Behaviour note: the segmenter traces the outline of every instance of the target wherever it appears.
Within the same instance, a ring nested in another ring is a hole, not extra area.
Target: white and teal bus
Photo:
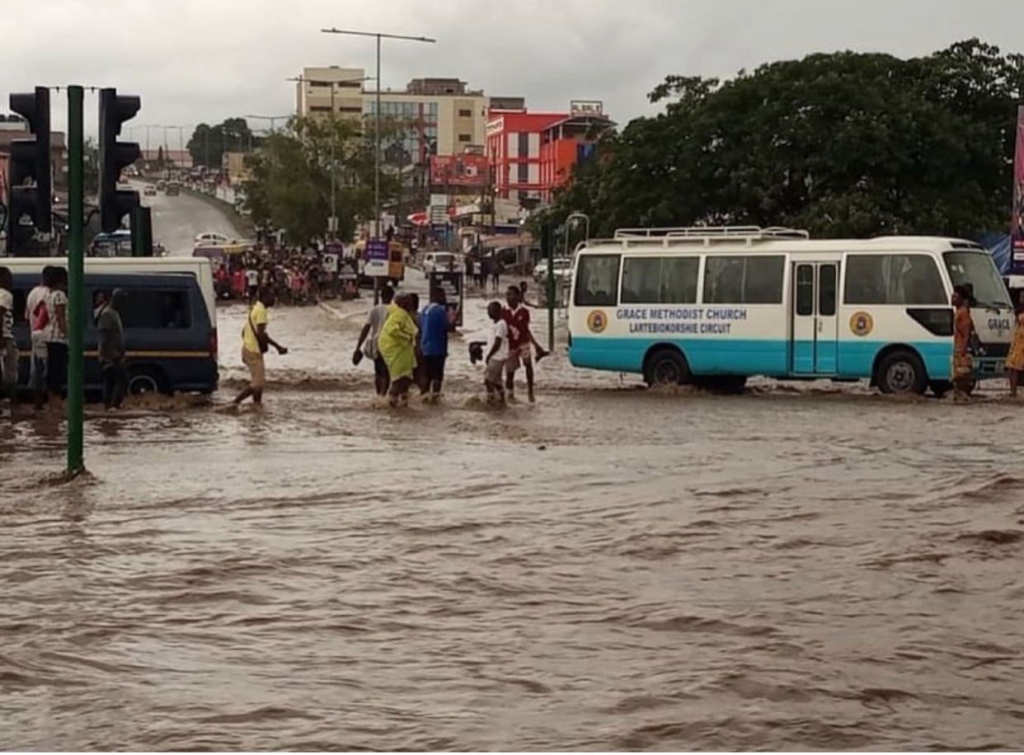
[[[578,367],[643,375],[648,385],[692,382],[726,390],[740,390],[747,378],[869,380],[885,393],[923,393],[930,387],[939,396],[950,389],[953,321],[950,299],[954,285],[970,284],[976,301],[973,318],[986,355],[975,360],[976,378],[1002,376],[1014,324],[1013,305],[990,254],[972,242],[944,238],[890,237],[867,240],[811,240],[806,232],[777,228],[731,227],[621,230],[612,239],[587,241],[576,254],[568,319],[571,363]]]

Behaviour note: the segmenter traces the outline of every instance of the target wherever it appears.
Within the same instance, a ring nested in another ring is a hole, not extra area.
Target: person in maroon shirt
[[[506,363],[506,384],[508,399],[513,401],[515,373],[521,364],[525,367],[528,390],[528,398],[531,403],[535,401],[535,383],[533,363],[533,348],[537,349],[537,360],[544,358],[548,354],[535,339],[530,328],[530,312],[522,302],[521,291],[518,286],[510,286],[507,290],[507,306],[503,309],[502,316],[508,326],[509,336],[509,357]]]

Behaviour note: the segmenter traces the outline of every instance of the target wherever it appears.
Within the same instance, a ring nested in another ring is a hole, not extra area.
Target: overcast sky
[[[602,99],[607,113],[620,124],[653,110],[645,95],[668,74],[728,76],[763,62],[840,49],[889,52],[904,56],[924,54],[974,35],[1008,50],[1024,50],[1019,23],[1022,0],[587,0],[76,0],[0,0],[0,112],[6,111],[8,93],[42,85],[111,86],[142,97],[143,109],[133,123],[189,126],[246,114],[281,115],[294,111],[294,84],[285,80],[307,66],[335,65],[365,67],[369,76],[374,66],[374,40],[325,35],[319,29],[333,27],[435,37],[437,45],[394,41],[383,44],[383,86],[401,89],[411,77],[458,77],[492,95],[523,95],[534,110],[565,110],[570,99]],[[64,94],[55,96],[54,128],[65,128]],[[95,133],[95,98],[87,100],[87,133]],[[136,140],[144,141],[145,129],[135,130]],[[154,149],[163,132],[152,131]],[[176,148],[177,130],[167,140]]]

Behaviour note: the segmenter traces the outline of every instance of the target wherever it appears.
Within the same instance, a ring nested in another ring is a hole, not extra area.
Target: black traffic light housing
[[[117,141],[123,123],[134,117],[141,108],[141,100],[138,96],[118,95],[115,88],[100,89],[99,99],[100,144],[99,149],[100,169],[99,192],[99,205],[102,231],[110,233],[121,227],[122,219],[140,205],[139,192],[118,189],[117,185],[122,170],[136,161],[142,155],[138,143]]]
[[[48,233],[52,232],[52,191],[50,119],[50,93],[47,87],[36,87],[34,93],[14,93],[9,96],[10,109],[24,117],[34,138],[17,140],[11,143],[9,171],[9,182],[10,190],[8,220],[9,253],[15,254],[22,237],[20,222],[25,215],[30,216],[37,232]],[[34,180],[34,185],[24,186],[25,180]]]

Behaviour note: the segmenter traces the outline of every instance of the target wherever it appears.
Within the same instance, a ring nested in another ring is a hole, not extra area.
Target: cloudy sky
[[[382,85],[401,89],[410,78],[424,76],[458,77],[493,95],[524,95],[531,109],[564,110],[571,98],[604,100],[606,112],[620,123],[653,110],[644,96],[668,74],[728,75],[763,62],[840,49],[886,51],[905,56],[923,54],[974,35],[1008,50],[1024,50],[1019,24],[1021,0],[599,0],[23,0],[0,0],[0,112],[6,110],[7,94],[40,85],[112,86],[142,97],[143,110],[133,123],[185,126],[246,114],[283,115],[294,109],[294,84],[285,80],[311,65],[374,66],[374,41],[320,34],[322,26],[436,37],[437,45],[386,41],[383,52]],[[94,132],[95,107],[89,103],[87,132]],[[54,128],[66,118],[63,107],[54,110]],[[137,129],[134,136],[142,142],[145,130]],[[176,148],[177,131],[168,140]]]

